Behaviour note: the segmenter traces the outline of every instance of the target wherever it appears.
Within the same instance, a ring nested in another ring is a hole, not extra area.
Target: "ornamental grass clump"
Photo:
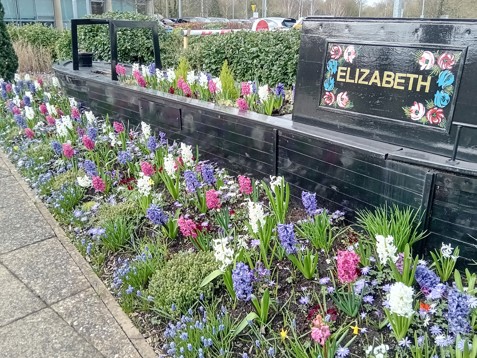
[[[201,286],[203,279],[211,272],[217,269],[219,265],[216,262],[213,252],[201,252],[196,253],[192,252],[180,252],[170,258],[161,269],[160,269],[152,276],[148,290],[148,294],[154,297],[154,307],[156,311],[164,311],[170,314],[174,314],[174,312],[184,312],[190,307],[203,295],[204,300],[209,300],[212,296],[214,289],[214,285]],[[178,311],[173,310],[173,305]]]

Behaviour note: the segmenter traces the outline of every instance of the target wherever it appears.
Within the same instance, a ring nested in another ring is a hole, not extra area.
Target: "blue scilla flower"
[[[287,255],[295,254],[296,252],[296,247],[297,241],[295,237],[294,229],[294,225],[292,224],[278,224],[277,229],[278,235],[281,245],[284,249]]]
[[[168,219],[168,215],[162,211],[160,207],[155,204],[151,204],[147,211],[146,217],[155,225],[164,225],[167,223]]]
[[[186,340],[188,339],[188,333],[186,332],[182,332],[180,335],[180,339],[185,341]]]
[[[326,79],[324,83],[324,89],[327,91],[332,91],[334,88],[335,83],[335,79],[332,77],[330,77]]]
[[[237,297],[237,299],[244,301],[250,301],[253,289],[252,285],[253,277],[253,273],[251,269],[245,263],[239,262],[236,266],[232,273],[233,287]]]
[[[195,173],[194,172],[190,170],[186,170],[184,173],[184,177],[187,191],[191,193],[195,193],[196,191],[200,186],[200,184]]]
[[[126,294],[132,294],[134,291],[134,289],[130,284],[126,290]]]
[[[86,159],[83,164],[83,168],[88,176],[96,176],[97,174],[97,169],[95,163],[88,159]]]
[[[314,193],[303,191],[301,196],[302,200],[302,203],[308,215],[311,216],[315,215],[317,208],[316,193]]]
[[[449,86],[453,84],[455,79],[454,75],[451,71],[447,70],[440,72],[437,82],[437,85],[441,87],[442,88]]]
[[[444,91],[437,91],[435,94],[434,99],[434,103],[436,107],[443,108],[447,106],[449,104],[450,100],[450,95]]]
[[[154,136],[150,136],[148,139],[147,146],[148,150],[152,153],[156,151],[157,145],[157,141],[155,137]]]
[[[215,184],[216,180],[214,176],[214,170],[213,166],[209,164],[206,164],[201,166],[201,170],[202,178],[205,183],[209,185],[211,185]]]
[[[327,66],[327,70],[331,72],[331,74],[336,74],[338,66],[338,62],[336,60],[332,59],[328,61]]]

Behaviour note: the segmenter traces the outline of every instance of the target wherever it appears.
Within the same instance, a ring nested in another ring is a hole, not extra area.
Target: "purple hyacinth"
[[[468,333],[470,329],[469,319],[470,309],[468,301],[468,295],[461,292],[454,288],[449,290],[448,299],[448,313],[447,311],[448,327],[449,331],[455,335]]]
[[[194,172],[190,170],[186,170],[184,173],[184,177],[187,191],[193,193],[200,187],[200,184],[195,173]]]
[[[233,286],[237,299],[244,301],[250,301],[253,289],[252,285],[253,279],[253,273],[251,269],[245,264],[240,261],[232,272],[232,276]]]
[[[95,163],[90,160],[86,159],[83,164],[83,168],[88,176],[96,176],[97,174],[97,169]]]
[[[216,180],[216,179],[214,176],[214,170],[213,166],[209,164],[206,164],[201,166],[201,170],[202,178],[205,183],[209,185],[211,185],[215,184]]]
[[[28,84],[29,91],[33,94],[37,93],[36,92],[36,88],[33,82],[29,81]]]
[[[280,83],[276,86],[275,90],[275,94],[276,96],[280,96],[285,97],[285,93],[284,84]]]
[[[132,156],[130,152],[128,151],[120,151],[118,154],[118,162],[123,165],[131,161],[132,160]]]
[[[148,67],[148,71],[150,75],[155,75],[156,71],[156,68],[155,63],[151,63]]]
[[[154,136],[150,136],[148,139],[147,146],[148,150],[152,153],[156,151],[157,145],[157,141],[155,137]]]
[[[166,146],[168,143],[166,135],[166,133],[161,131],[160,133],[159,131],[159,144],[162,146]]]
[[[97,138],[98,130],[96,127],[92,127],[92,126],[87,128],[87,133],[88,137],[92,139],[94,142]]]
[[[5,100],[7,99],[7,94],[6,90],[1,89],[3,90],[1,90],[1,95],[4,101]]]
[[[51,146],[56,155],[61,155],[62,153],[62,144],[57,141],[52,141],[51,144]]]
[[[416,269],[415,277],[417,282],[422,290],[427,293],[433,290],[440,282],[440,278],[436,274],[436,273],[427,267],[422,265],[418,265]]]
[[[17,115],[14,115],[14,119],[19,127],[24,128],[26,128],[27,127],[26,122],[23,116],[19,114],[15,114]]]
[[[23,98],[24,105],[30,107],[31,105],[31,101],[30,97],[25,95]]]
[[[164,225],[167,223],[168,219],[168,215],[161,210],[161,208],[154,204],[151,204],[147,211],[146,217],[155,225]]]
[[[302,203],[306,211],[309,216],[314,216],[317,210],[317,208],[316,193],[314,193],[303,191],[302,194]]]
[[[295,237],[293,224],[278,224],[277,228],[279,240],[287,255],[295,254],[296,252],[296,247],[297,241]]]

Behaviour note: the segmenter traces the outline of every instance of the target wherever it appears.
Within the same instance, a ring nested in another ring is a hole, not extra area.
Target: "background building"
[[[100,14],[107,11],[108,0],[0,0],[5,8],[5,21],[19,24],[37,22],[48,24],[55,24],[55,3],[61,7],[61,20],[65,28],[68,28],[72,18],[82,17],[88,14]],[[110,0],[113,11],[134,11],[142,6],[144,1],[136,0]]]

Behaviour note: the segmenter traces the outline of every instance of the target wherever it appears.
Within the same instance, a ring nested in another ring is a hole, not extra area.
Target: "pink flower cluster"
[[[116,73],[121,76],[125,76],[126,74],[126,69],[123,65],[119,64],[117,64],[116,67]]]
[[[324,323],[322,317],[318,314],[314,320],[312,321],[313,325],[311,333],[311,336],[314,341],[318,343],[322,346],[324,346],[326,341],[330,336],[331,334],[329,326]]]
[[[27,138],[32,139],[34,138],[35,134],[32,129],[28,128],[24,128],[26,129],[24,131]]]
[[[358,278],[358,274],[359,270],[358,266],[360,259],[358,255],[354,251],[338,250],[337,261],[338,278],[341,283],[350,283],[354,281]]]
[[[48,124],[52,126],[55,125],[56,121],[55,118],[50,115],[48,115],[47,117],[46,115],[46,120]]]
[[[217,91],[217,86],[215,82],[211,79],[210,81],[209,79],[208,86],[210,93],[215,94]]]
[[[142,75],[139,71],[133,71],[133,75],[137,82],[140,87],[146,87],[146,81]]]
[[[72,107],[71,108],[71,117],[76,120],[79,120],[81,118],[81,114],[78,108],[74,106]]]
[[[74,150],[70,143],[66,143],[62,144],[63,155],[68,159],[71,159],[74,155]]]
[[[247,101],[243,98],[239,98],[236,100],[236,104],[240,111],[245,111],[249,109]]]
[[[249,83],[247,82],[242,82],[241,85],[241,94],[242,96],[246,96],[251,94],[251,88]]]
[[[124,125],[120,122],[114,121],[113,123],[113,127],[116,133],[120,133],[124,131]]]
[[[46,115],[48,113],[46,105],[43,102],[39,107],[40,112],[44,115]]]
[[[253,189],[251,179],[245,176],[239,175],[238,178],[239,185],[239,189],[242,194],[249,195],[253,192]]]
[[[178,220],[178,225],[181,232],[185,237],[188,237],[197,238],[197,231],[198,229],[196,224],[193,220],[189,219],[185,219],[182,215]]]
[[[219,209],[221,205],[218,192],[213,189],[206,191],[206,204],[208,209]]]
[[[154,168],[150,163],[146,162],[141,162],[140,165],[142,173],[146,176],[150,177],[155,174],[153,173],[155,172]]]
[[[185,96],[190,97],[192,94],[191,88],[190,87],[185,80],[181,77],[178,81],[177,83],[177,87],[182,90]]]
[[[82,141],[86,149],[90,151],[94,150],[95,146],[95,142],[88,136],[87,135],[83,135],[82,137]]]
[[[96,192],[103,192],[105,191],[106,187],[105,183],[101,177],[97,176],[93,176],[92,179],[92,185]]]

